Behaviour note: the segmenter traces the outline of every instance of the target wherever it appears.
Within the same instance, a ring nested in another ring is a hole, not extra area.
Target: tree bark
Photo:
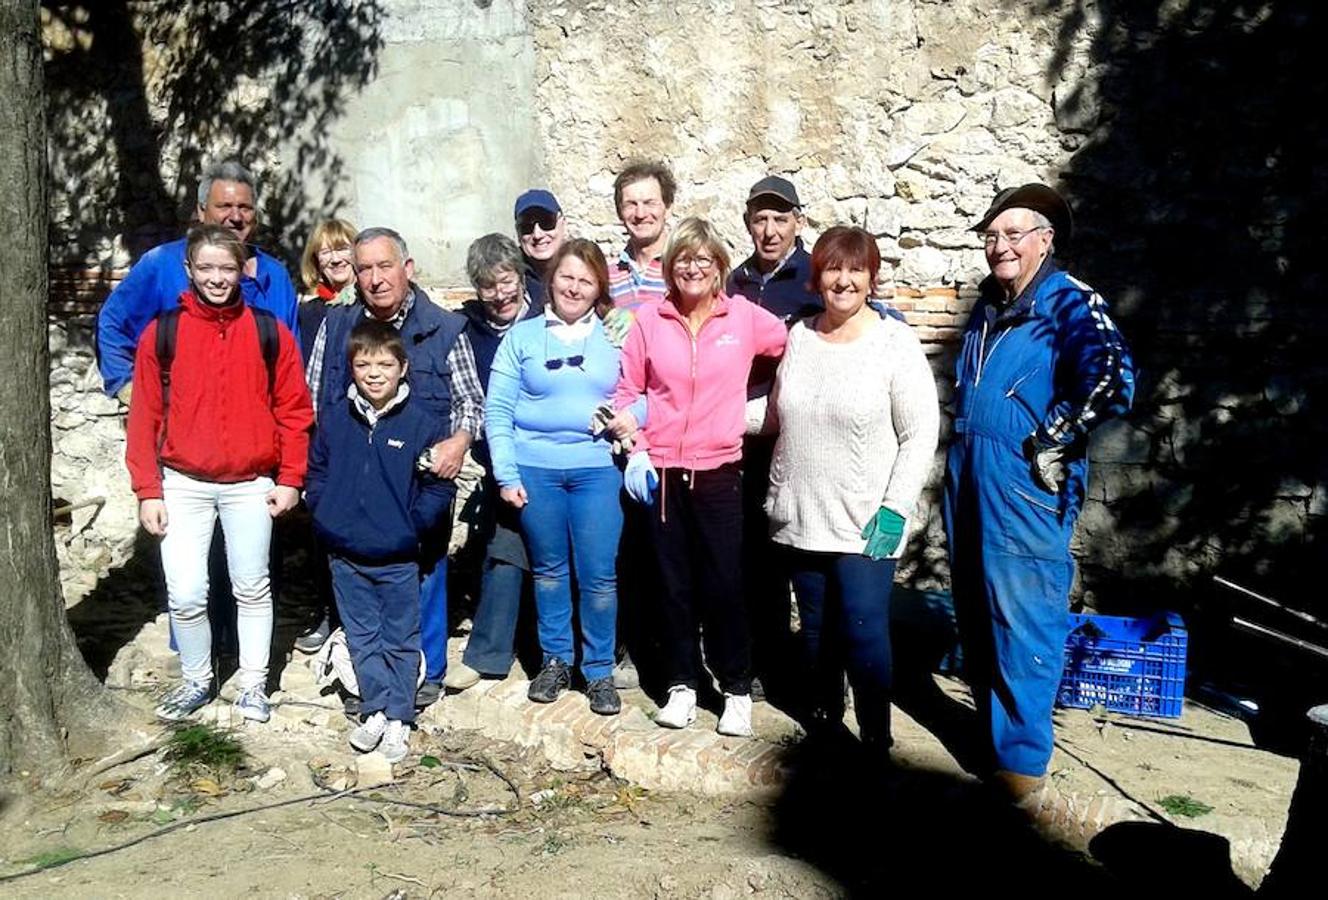
[[[0,359],[5,360],[5,377],[0,386],[0,617],[0,776],[23,770],[50,771],[71,755],[91,752],[103,734],[102,689],[83,661],[68,624],[59,584],[51,522],[49,362],[46,313],[47,285],[47,171],[43,73],[38,0],[0,0]]]

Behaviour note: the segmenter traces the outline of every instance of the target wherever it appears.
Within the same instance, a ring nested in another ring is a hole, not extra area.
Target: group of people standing
[[[157,708],[162,719],[182,719],[213,697],[207,610],[209,548],[217,518],[239,614],[241,714],[262,721],[271,615],[267,549],[272,518],[295,506],[302,486],[335,601],[296,648],[315,650],[341,622],[361,695],[353,746],[404,758],[416,706],[511,671],[523,594],[533,594],[541,658],[528,697],[550,703],[579,680],[595,713],[617,714],[620,688],[644,679],[660,701],[656,724],[687,728],[715,679],[719,732],[748,737],[762,681],[790,687],[782,699],[809,729],[842,729],[847,672],[863,746],[888,759],[892,674],[889,614],[892,580],[936,452],[940,420],[935,381],[921,344],[901,315],[879,299],[880,254],[872,234],[849,225],[828,228],[809,253],[801,243],[802,203],[792,182],[773,175],[753,184],[743,211],[754,252],[737,267],[712,223],[692,216],[670,227],[676,181],[663,163],[631,162],[614,181],[614,204],[629,239],[615,260],[590,241],[570,237],[561,204],[545,189],[524,192],[513,206],[516,240],[497,232],[473,241],[466,262],[476,296],[456,314],[434,305],[415,283],[407,243],[394,231],[331,220],[314,229],[300,267],[308,298],[297,305],[284,273],[249,243],[257,198],[253,178],[234,162],[211,168],[199,185],[199,228],[143,257],[102,308],[98,333],[105,388],[130,403],[129,463],[145,529],[161,537],[173,632],[180,646],[184,681]],[[992,269],[959,359],[958,416],[945,481],[955,591],[979,710],[989,718],[989,770],[1018,793],[1041,775],[1050,756],[1050,708],[1065,630],[1069,535],[1082,500],[1087,430],[1129,405],[1132,364],[1100,297],[1051,263],[1052,237],[1069,239],[1069,207],[1050,187],[1031,185],[1001,193],[978,225]],[[456,478],[467,465],[481,468],[475,539],[483,545],[478,604],[462,661],[447,669],[447,534]],[[795,642],[788,632],[790,586],[801,622]]]

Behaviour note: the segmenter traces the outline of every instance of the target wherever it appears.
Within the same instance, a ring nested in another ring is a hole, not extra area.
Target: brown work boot
[[[1029,776],[1005,770],[999,770],[993,773],[991,781],[993,785],[1002,791],[1012,801],[1017,805],[1030,798],[1038,792],[1045,782],[1045,776]]]

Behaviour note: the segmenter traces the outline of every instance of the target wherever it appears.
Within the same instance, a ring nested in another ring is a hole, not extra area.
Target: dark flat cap
[[[1069,205],[1057,191],[1046,185],[1038,183],[1028,183],[1018,187],[1004,189],[998,193],[981,219],[972,227],[972,231],[981,231],[987,228],[994,219],[1007,209],[1016,208],[1026,208],[1042,214],[1051,222],[1056,234],[1057,247],[1069,246],[1073,232],[1073,217]]]

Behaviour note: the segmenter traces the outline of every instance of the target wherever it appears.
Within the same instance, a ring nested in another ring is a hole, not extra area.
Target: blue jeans
[[[410,722],[414,720],[416,687],[420,662],[420,583],[418,565],[414,563],[367,564],[332,555],[330,561],[333,589],[359,687],[362,716],[366,718],[376,712],[384,712],[387,718]]]
[[[859,554],[812,552],[788,549],[787,557],[800,615],[804,662],[810,671],[813,694],[810,705],[812,717],[837,722],[843,715],[842,679],[845,667],[854,693],[855,710],[863,742],[884,747],[891,745],[890,705],[892,692],[892,657],[889,624],[889,604],[897,560],[872,560]]]
[[[448,630],[448,597],[447,590],[448,568],[448,530],[441,529],[423,537],[419,570],[419,608],[421,641],[427,664],[425,681],[441,682],[446,672]]]
[[[481,582],[479,603],[473,619],[473,627],[462,658],[466,665],[486,676],[503,677],[510,672],[515,654],[515,640],[523,593],[527,572],[520,567],[494,558],[486,558]]]
[[[615,559],[623,518],[617,495],[623,482],[617,469],[611,466],[575,469],[545,469],[519,466],[528,501],[521,511],[521,524],[530,558],[538,617],[538,630],[545,663],[556,657],[570,664],[574,658],[572,619],[571,573],[573,563],[579,591],[578,609],[582,636],[582,654],[580,669],[587,682],[611,676],[614,663],[617,603]]]

